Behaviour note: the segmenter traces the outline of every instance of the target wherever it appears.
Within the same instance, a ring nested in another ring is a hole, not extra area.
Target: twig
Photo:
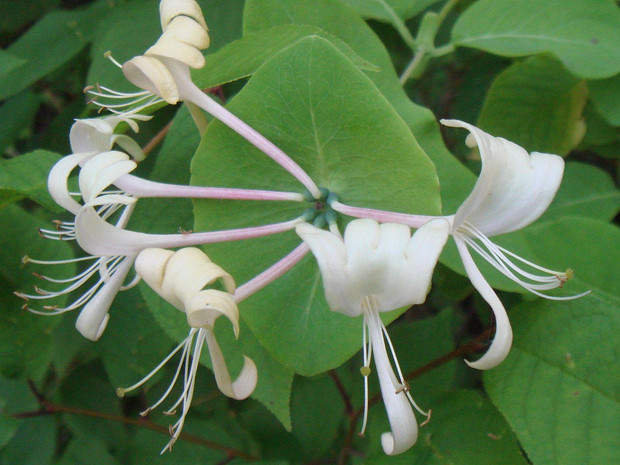
[[[91,417],[127,424],[133,425],[161,433],[166,435],[170,434],[168,427],[163,427],[145,419],[137,419],[100,412],[76,408],[69,406],[56,404],[45,399],[30,379],[28,383],[33,394],[40,405],[41,410],[36,411],[16,413],[10,416],[20,419],[53,414],[56,413],[65,413]],[[211,449],[223,451],[233,458],[240,458],[250,461],[257,461],[258,457],[249,454],[239,450],[186,433],[182,433],[179,437],[180,440],[204,446]]]
[[[350,398],[343,385],[337,373],[333,370],[329,370],[328,373],[334,382],[336,386],[345,405],[345,411],[348,416],[351,417],[354,415],[354,409],[351,402]]]
[[[170,121],[144,146],[143,151],[144,155],[148,155],[156,146],[160,144],[167,134],[172,124],[172,121]]]

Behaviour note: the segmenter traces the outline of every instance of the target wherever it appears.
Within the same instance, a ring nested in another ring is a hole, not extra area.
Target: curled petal
[[[505,359],[509,352],[511,347],[513,336],[510,322],[504,307],[492,288],[484,278],[474,262],[465,244],[462,239],[455,237],[455,242],[467,273],[473,285],[480,294],[491,307],[494,314],[496,326],[496,330],[494,339],[490,347],[484,355],[478,360],[474,362],[465,361],[470,366],[477,369],[484,370],[493,368],[499,364]]]
[[[136,262],[136,271],[148,285],[167,301],[180,310],[186,311],[188,303],[194,297],[204,288],[219,279],[228,294],[232,294],[236,291],[233,277],[211,261],[205,253],[199,249],[192,247],[187,247],[174,252],[159,248],[148,248],[139,253]],[[193,307],[197,309],[200,305],[196,302]],[[189,324],[194,327],[202,327],[202,325]],[[194,318],[200,318],[197,313]]]
[[[548,208],[558,189],[562,178],[564,167],[564,160],[556,155],[534,152],[530,155],[521,146],[502,138],[492,136],[472,125],[456,120],[441,120],[442,124],[453,127],[463,127],[471,132],[467,142],[471,146],[478,146],[482,162],[481,173],[471,193],[458,210],[454,219],[455,230],[465,222],[473,224],[487,236],[515,231],[532,223]]]
[[[127,257],[119,266],[90,301],[84,306],[79,315],[76,322],[76,328],[85,338],[95,341],[99,339],[106,328],[109,317],[108,311],[114,299],[121,288],[125,279],[131,268],[134,261],[133,257]]]
[[[73,214],[76,214],[82,206],[70,195],[68,185],[68,179],[72,171],[84,160],[91,156],[93,153],[77,153],[63,157],[53,166],[48,176],[48,189],[51,196],[57,204]]]
[[[222,393],[231,398],[242,400],[250,396],[256,387],[258,376],[256,366],[252,360],[248,357],[244,355],[244,364],[242,369],[236,380],[232,382],[222,353],[214,334],[210,330],[206,330],[206,339],[212,363],[213,370],[218,387]]]
[[[159,248],[147,248],[138,254],[136,259],[135,266],[136,272],[146,284],[150,287],[162,298],[180,310],[184,310],[183,303],[173,295],[169,295],[164,292],[163,285],[164,277],[167,271],[167,265],[171,257],[175,255],[175,251]]]
[[[116,144],[132,157],[135,160],[140,161],[144,160],[145,156],[143,151],[139,144],[132,138],[126,135],[120,134],[113,135],[111,140],[112,142],[111,148],[113,144]]]
[[[149,57],[161,57],[173,59],[181,62],[193,68],[200,68],[204,66],[205,62],[205,58],[198,48],[192,45],[187,44],[178,40],[165,32],[156,43],[145,52],[145,55]],[[192,24],[196,24],[194,21],[187,19]],[[181,18],[177,18],[174,22],[176,23]]]
[[[216,319],[220,316],[224,316],[232,323],[235,338],[238,338],[239,332],[239,315],[238,308],[231,295],[225,292],[212,289],[207,289],[199,292],[189,298],[185,302],[185,311],[187,315],[189,325],[195,328],[202,328],[212,330]]]
[[[160,18],[162,30],[165,31],[172,20],[181,16],[185,16],[191,18],[202,26],[206,30],[208,29],[201,10],[200,7],[195,0],[161,0],[159,7]]]
[[[118,178],[133,171],[137,166],[135,161],[129,160],[129,156],[124,153],[116,151],[110,151],[101,153],[96,155],[85,163],[80,173],[79,179],[80,191],[85,202],[90,202],[98,196]]]
[[[176,104],[179,100],[179,91],[175,80],[166,66],[160,60],[155,57],[149,56],[137,56],[123,64],[122,69],[123,73],[128,80],[139,88],[144,89],[160,97],[170,104]]]
[[[410,448],[416,443],[418,435],[418,426],[409,400],[406,395],[405,386],[401,385],[395,375],[389,360],[381,328],[379,327],[380,321],[377,314],[376,318],[370,317],[365,319],[368,326],[377,374],[379,379],[381,391],[391,430],[382,434],[381,441],[384,452],[388,455],[396,455],[404,452]]]

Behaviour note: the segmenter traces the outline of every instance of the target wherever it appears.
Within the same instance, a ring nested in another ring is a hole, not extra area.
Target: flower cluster
[[[88,88],[94,103],[113,112],[111,116],[75,121],[70,134],[72,153],[56,164],[49,174],[49,190],[55,201],[74,217],[71,221],[57,221],[57,229],[41,231],[49,239],[75,240],[86,255],[78,259],[47,262],[26,258],[28,262],[51,265],[73,261],[91,264],[74,278],[41,277],[65,287],[57,291],[36,288],[35,294],[19,294],[33,313],[56,314],[81,309],[75,326],[84,337],[94,341],[101,337],[110,318],[109,309],[117,294],[142,280],[175,308],[186,314],[189,334],[149,375],[131,387],[117,390],[120,396],[141,386],[180,351],[180,362],[167,391],[144,414],[164,403],[183,371],[183,389],[168,413],[181,406],[181,417],[171,428],[170,448],[179,437],[193,397],[195,378],[205,341],[218,387],[228,397],[241,400],[251,395],[258,381],[258,369],[248,356],[237,379],[232,381],[213,330],[216,318],[224,315],[232,325],[235,337],[239,337],[239,303],[289,271],[311,250],[321,272],[325,297],[330,309],[353,318],[363,317],[363,375],[366,404],[363,431],[367,423],[368,381],[373,359],[391,429],[381,436],[384,452],[391,456],[408,450],[417,440],[418,427],[413,409],[428,417],[414,402],[380,313],[424,303],[430,288],[433,271],[448,237],[452,236],[471,282],[493,311],[497,331],[489,350],[478,360],[467,364],[478,369],[490,369],[506,358],[512,342],[512,332],[505,308],[472,259],[471,249],[507,277],[537,295],[563,285],[573,271],[559,272],[540,267],[492,242],[488,237],[521,229],[536,220],[548,208],[561,182],[564,161],[554,154],[528,153],[516,144],[490,135],[469,124],[455,120],[441,121],[445,125],[469,130],[468,145],[479,149],[483,167],[474,189],[454,215],[432,217],[356,207],[340,202],[336,194],[318,187],[311,177],[277,146],[201,91],[191,80],[190,68],[201,68],[205,63],[201,50],[209,46],[208,28],[199,7],[194,0],[162,0],[159,7],[163,34],[144,54],[119,65],[127,79],[143,90],[128,95],[104,87]],[[155,183],[132,174],[145,153],[129,135],[117,133],[122,122],[138,133],[138,123],[151,118],[140,113],[155,103],[175,104],[180,101],[205,112],[229,126],[294,176],[306,192],[284,192]],[[247,228],[167,234],[150,234],[130,229],[131,216],[139,199],[150,197],[205,198],[312,203],[311,210],[283,222]],[[295,230],[301,241],[296,249],[238,288],[233,277],[195,246],[255,238]],[[82,294],[63,308],[52,305],[32,309],[32,302],[71,294],[84,287]],[[71,174],[78,169],[78,193],[69,189]],[[343,236],[338,227],[349,217]],[[134,267],[135,277],[127,279]]]

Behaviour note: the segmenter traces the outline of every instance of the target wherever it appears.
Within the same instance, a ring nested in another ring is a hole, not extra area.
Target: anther
[[[395,390],[395,394],[398,394],[402,392],[408,392],[410,389],[410,385],[405,381],[400,387]]]
[[[125,391],[124,389],[119,387],[120,388],[116,388],[115,392],[116,394],[119,398],[123,398],[125,395]]]
[[[420,425],[420,427],[422,427],[429,423],[431,419],[432,413],[432,409],[429,409],[427,414],[426,417],[427,417]]]
[[[371,374],[371,368],[368,366],[363,366],[360,368],[360,372],[362,376],[367,377]]]

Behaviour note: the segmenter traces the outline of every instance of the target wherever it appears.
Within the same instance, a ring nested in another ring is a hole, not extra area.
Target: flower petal
[[[493,368],[503,361],[509,353],[511,347],[513,336],[511,326],[507,314],[503,305],[491,287],[481,274],[469,252],[465,243],[457,235],[454,238],[466,271],[473,285],[484,299],[491,307],[495,317],[496,330],[494,339],[490,347],[484,355],[478,360],[474,362],[465,361],[472,368],[483,370]]]
[[[85,203],[90,202],[98,196],[118,178],[133,171],[137,166],[135,161],[129,160],[129,156],[123,152],[115,151],[99,153],[86,162],[80,172],[79,181],[80,190]]]
[[[393,240],[391,236],[385,233],[391,232],[387,227],[390,223],[381,225],[381,245],[378,251],[389,258],[389,264],[382,276],[376,274],[374,279],[383,281],[381,291],[373,296],[381,311],[388,311],[407,306],[423,303],[430,289],[432,275],[438,259],[447,240],[449,232],[449,222],[443,219],[436,219],[427,223],[420,228],[403,245],[401,240]],[[396,248],[392,254],[384,248],[393,243]],[[406,227],[408,236],[409,228]]]
[[[331,310],[355,317],[362,313],[361,298],[356,298],[351,295],[350,282],[346,269],[347,265],[347,254],[343,240],[330,232],[315,227],[306,223],[302,223],[296,226],[296,232],[310,248],[316,259],[320,269],[322,277],[325,297]]]
[[[378,315],[366,315],[365,321],[368,326],[374,359],[383,399],[391,430],[382,434],[381,441],[384,452],[388,455],[396,455],[404,452],[410,448],[416,443],[418,435],[418,426],[410,403],[403,389],[395,375],[389,360],[380,324],[380,320]]]
[[[145,56],[158,58],[162,57],[176,60],[186,65],[196,69],[202,68],[205,64],[205,60],[204,56],[199,49],[192,45],[187,44],[178,40],[165,32],[156,43],[145,52]],[[195,22],[188,20],[195,24]]]
[[[244,364],[242,369],[236,380],[232,383],[222,352],[212,331],[204,329],[212,363],[213,370],[218,387],[222,393],[231,398],[242,400],[250,396],[256,387],[257,381],[257,368],[253,361],[248,357],[244,355]]]
[[[72,171],[84,160],[91,156],[93,153],[77,153],[63,157],[53,166],[48,176],[48,190],[51,196],[57,204],[64,208],[68,211],[75,215],[82,206],[69,194],[68,179]]]
[[[109,317],[108,311],[112,303],[122,286],[124,281],[132,266],[134,261],[134,257],[127,257],[120,265],[88,303],[84,307],[77,318],[76,325],[77,330],[86,338],[95,341],[99,339],[106,328]]]
[[[442,124],[452,127],[461,127],[470,131],[469,143],[472,135],[479,149],[482,162],[481,173],[471,193],[458,210],[454,219],[455,230],[465,222],[471,223],[488,236],[515,231],[532,223],[548,208],[558,189],[563,175],[564,163],[563,159],[556,155],[539,153],[535,152],[530,155],[520,146],[500,137],[494,137],[472,125],[458,120],[441,120]]]
[[[114,119],[110,119],[110,117],[99,118],[77,119],[71,127],[69,136],[71,148],[74,153],[89,152],[100,152],[110,150],[111,146],[111,136],[117,123]]]
[[[137,56],[123,64],[122,69],[123,73],[128,80],[139,88],[146,90],[160,97],[170,104],[176,104],[179,100],[179,91],[175,81],[167,67],[161,61],[155,57],[143,56]]]
[[[206,30],[208,29],[200,7],[195,0],[161,0],[159,7],[159,11],[162,30],[165,31],[172,20],[180,16],[185,16],[191,18],[202,26]]]

